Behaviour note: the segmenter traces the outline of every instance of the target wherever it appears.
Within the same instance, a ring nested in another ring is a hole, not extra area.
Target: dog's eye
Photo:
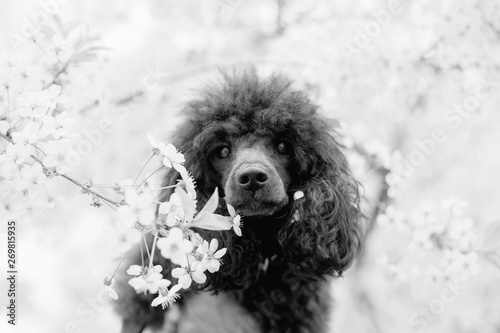
[[[277,143],[276,148],[277,152],[280,154],[286,155],[284,154],[289,154],[291,150],[291,147],[289,143],[287,142],[281,141]]]
[[[217,152],[216,156],[221,159],[224,159],[230,156],[230,149],[228,147],[224,146],[225,147],[221,147]]]

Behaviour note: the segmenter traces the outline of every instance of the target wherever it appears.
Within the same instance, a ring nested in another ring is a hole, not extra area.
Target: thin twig
[[[34,147],[44,155],[47,156],[47,155],[44,151],[34,144],[30,144]]]
[[[117,208],[113,206],[109,203],[106,201],[104,201],[104,205],[105,203],[108,207],[116,212],[118,212]]]
[[[10,102],[11,104],[10,97],[10,88],[8,84],[5,89],[6,89],[7,95],[7,117],[11,116],[10,115],[11,108],[10,107]]]
[[[140,245],[141,255],[141,260],[142,266],[140,267],[144,267],[144,257],[143,244],[141,241]]]
[[[60,176],[68,180],[78,186],[84,190],[84,193],[89,193],[113,205],[117,207],[121,206],[121,204],[120,203],[105,197],[102,195],[90,189],[90,187],[85,185],[78,181],[66,175],[57,173],[56,172],[56,176]],[[0,134],[0,138],[1,137],[5,139],[11,143],[13,143],[12,139],[7,136],[3,134]],[[40,159],[33,155],[29,156],[32,158],[43,166],[43,162]],[[49,171],[46,167],[42,167],[45,169],[43,170]]]
[[[179,185],[170,185],[168,186],[161,187],[153,189],[152,189],[148,192],[152,192],[161,190],[165,189],[174,188],[178,186]]]
[[[147,255],[148,255],[148,258],[151,263],[152,260],[151,255],[149,251],[148,244],[147,242],[144,234],[142,234],[142,236],[144,243]]]
[[[144,164],[135,178],[133,182],[132,186],[134,186],[137,180],[144,169],[150,161],[155,155],[154,153],[153,153]]]
[[[57,175],[62,177],[68,180],[81,188],[86,192],[84,193],[89,193],[113,205],[117,207],[121,206],[121,204],[120,203],[107,198],[100,194],[96,192],[91,190],[89,187],[74,179],[66,175],[57,173]]]
[[[154,238],[152,248],[150,260],[149,264],[149,268],[150,270],[153,266],[154,256],[156,248],[156,244],[158,237],[158,231],[156,231],[154,235]]]
[[[148,176],[137,188],[136,191],[140,189],[148,180],[151,177],[157,172],[161,170],[164,167],[162,166],[161,166],[149,175]]]
[[[128,251],[126,251],[122,256],[115,270],[110,279],[110,280],[114,280],[113,279],[117,272],[126,255],[128,254]]]

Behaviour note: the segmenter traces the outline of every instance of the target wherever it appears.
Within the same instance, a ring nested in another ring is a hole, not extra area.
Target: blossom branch
[[[99,198],[117,207],[121,206],[121,203],[117,202],[106,197],[92,190],[87,186],[76,180],[66,175],[62,174],[55,174],[62,177],[73,183],[83,189],[83,193],[87,193]]]

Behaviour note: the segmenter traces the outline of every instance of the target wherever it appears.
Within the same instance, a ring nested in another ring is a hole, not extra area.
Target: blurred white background
[[[134,177],[151,152],[145,133],[166,137],[178,121],[182,103],[195,95],[198,87],[217,78],[218,67],[243,66],[253,62],[262,74],[278,71],[288,75],[320,105],[323,112],[342,121],[349,143],[384,158],[399,150],[405,160],[415,160],[414,168],[397,186],[391,183],[390,198],[381,198],[392,207],[372,228],[361,260],[333,286],[335,299],[332,332],[500,332],[500,262],[498,252],[500,205],[500,111],[500,4],[497,0],[324,1],[178,1],[162,0],[56,1],[59,7],[46,7],[54,1],[0,1],[0,49],[23,65],[45,55],[32,41],[18,48],[12,41],[48,10],[55,10],[64,26],[78,23],[100,39],[96,58],[69,69],[62,78],[72,82],[65,92],[71,100],[66,108],[80,119],[73,128],[91,143],[82,163],[69,173],[80,181],[91,177],[95,183],[112,183]],[[120,323],[108,304],[94,304],[103,277],[112,273],[120,254],[114,212],[104,206],[98,209],[90,207],[91,200],[65,179],[54,179],[46,188],[57,204],[57,208],[32,211],[32,217],[19,223],[19,291],[18,332],[118,332]],[[430,224],[442,225],[450,206],[454,207],[452,224],[473,226],[461,228],[471,242],[466,252],[475,254],[457,263],[436,240],[440,237]],[[355,153],[350,162],[371,196],[383,187],[376,173]],[[428,141],[437,129],[447,138],[433,144],[428,154],[421,144]],[[453,290],[447,264],[453,266],[452,273],[462,272],[458,289]],[[108,119],[115,127],[110,133],[98,132],[101,119]],[[493,254],[487,259],[485,243]]]

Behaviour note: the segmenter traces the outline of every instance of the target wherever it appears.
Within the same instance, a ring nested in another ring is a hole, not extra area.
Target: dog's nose
[[[259,168],[255,167],[248,167],[241,172],[238,177],[238,184],[242,189],[254,192],[263,187],[268,179],[268,174],[263,170]]]

